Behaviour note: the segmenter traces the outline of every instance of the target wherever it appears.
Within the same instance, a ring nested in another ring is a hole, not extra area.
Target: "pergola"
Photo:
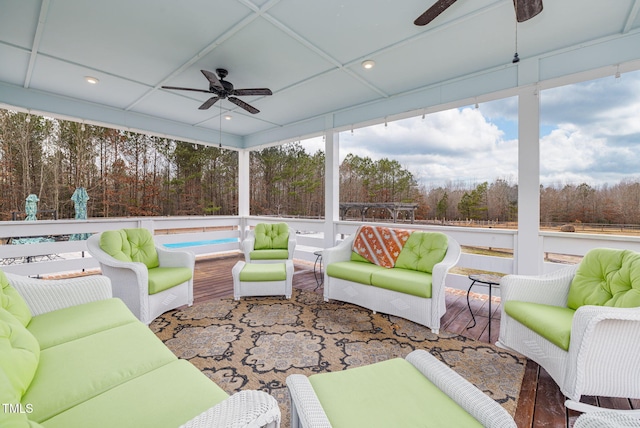
[[[339,219],[338,167],[339,131],[511,96],[518,96],[519,150],[518,273],[539,273],[543,255],[539,247],[539,90],[640,69],[640,0],[581,0],[545,1],[542,14],[517,26],[512,0],[480,0],[457,2],[426,27],[416,27],[412,21],[435,1],[348,0],[195,0],[191,1],[153,0],[90,2],[83,0],[23,0],[2,2],[0,20],[0,107],[152,134],[200,144],[221,146],[239,151],[239,216],[249,216],[249,152],[254,149],[324,134],[327,163],[325,217],[325,237],[329,246],[334,239],[334,222]],[[261,112],[253,115],[225,99],[205,111],[197,109],[211,94],[161,89],[164,85],[207,89],[208,84],[200,70],[226,69],[235,88],[269,87],[274,95],[241,97]],[[361,64],[370,59],[376,66],[366,70]],[[516,50],[521,61],[511,62]]]

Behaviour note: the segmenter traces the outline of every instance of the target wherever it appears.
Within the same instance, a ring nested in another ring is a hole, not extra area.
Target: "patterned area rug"
[[[453,334],[443,333],[435,336],[428,328],[397,317],[373,313],[367,309],[341,302],[324,302],[321,294],[294,289],[293,297],[289,300],[280,297],[246,298],[236,302],[231,298],[198,304],[188,309],[171,311],[156,319],[150,326],[159,338],[180,358],[189,360],[218,385],[230,394],[245,389],[265,390],[276,398],[282,410],[282,427],[289,427],[289,397],[285,381],[288,374],[299,373],[308,375],[360,366],[396,357],[403,357],[415,349],[425,349],[445,363],[502,405],[507,411],[514,415],[524,372],[525,358],[491,345]]]

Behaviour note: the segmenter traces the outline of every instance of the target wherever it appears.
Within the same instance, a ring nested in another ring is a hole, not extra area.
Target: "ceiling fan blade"
[[[194,91],[198,92],[211,93],[211,91],[207,90],[191,88],[180,87],[166,86],[162,86],[160,87],[164,89],[179,90],[183,90]]]
[[[243,101],[235,97],[228,97],[227,99],[231,102],[251,113],[255,114],[259,113],[259,110]]]
[[[266,88],[252,88],[250,89],[236,89],[232,91],[233,96],[234,95],[242,96],[255,95],[272,95],[272,91],[270,89]]]
[[[216,96],[210,98],[202,104],[199,108],[201,110],[205,110],[209,108],[219,100],[220,98]]]
[[[224,88],[220,82],[220,81],[217,76],[213,73],[206,70],[201,70],[202,73],[208,80],[213,86],[221,90],[224,90]]]
[[[516,12],[516,17],[518,22],[524,22],[534,17],[540,13],[543,9],[543,5],[542,0],[514,0],[514,5]]]
[[[457,0],[437,0],[434,4],[415,20],[414,23],[417,26],[422,26],[426,25],[432,21],[453,4]]]

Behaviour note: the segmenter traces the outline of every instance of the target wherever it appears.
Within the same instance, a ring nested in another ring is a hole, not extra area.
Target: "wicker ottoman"
[[[234,285],[234,299],[238,301],[241,296],[261,296],[284,295],[288,300],[291,296],[292,292],[292,283],[294,268],[292,260],[287,260],[281,263],[261,264],[247,264],[243,261],[238,261],[232,270],[233,281]]]

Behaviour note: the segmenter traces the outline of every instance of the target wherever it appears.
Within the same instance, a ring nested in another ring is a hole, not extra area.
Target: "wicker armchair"
[[[93,235],[87,241],[88,252],[100,263],[102,273],[111,279],[114,297],[122,299],[132,312],[143,322],[147,324],[166,311],[185,305],[193,305],[193,275],[195,263],[195,255],[188,251],[169,250],[155,244],[149,231],[145,229],[125,229],[118,231],[109,231]],[[112,245],[108,252],[103,249],[105,244],[104,236],[113,234],[118,237],[116,248]],[[164,282],[163,286],[155,287],[150,279],[154,279],[158,282]],[[137,235],[136,241],[132,243],[127,240]],[[154,260],[150,264],[149,259]]]
[[[502,311],[499,341],[497,345],[517,351],[539,364],[547,371],[567,397],[566,406],[579,411],[594,411],[594,407],[578,402],[583,395],[632,398],[640,398],[640,371],[637,366],[637,359],[640,354],[640,307],[614,307],[634,305],[640,292],[640,275],[640,260],[640,254],[622,250],[596,249],[589,252],[580,264],[564,268],[549,274],[538,276],[509,275],[503,278],[501,284]],[[597,286],[587,292],[590,298],[597,295],[604,299],[609,296],[607,303],[578,305],[577,309],[570,291],[577,277],[582,280],[591,273],[596,274],[591,280]],[[556,336],[563,338],[564,344],[554,337],[548,337],[551,330],[556,330]],[[603,254],[615,263],[601,264]],[[624,296],[625,291],[632,293]],[[613,296],[608,290],[614,290]]]
[[[296,245],[295,232],[285,223],[258,223],[253,231],[247,227],[246,238],[241,242],[241,247],[244,254],[246,263],[280,263],[288,260],[292,260]]]

